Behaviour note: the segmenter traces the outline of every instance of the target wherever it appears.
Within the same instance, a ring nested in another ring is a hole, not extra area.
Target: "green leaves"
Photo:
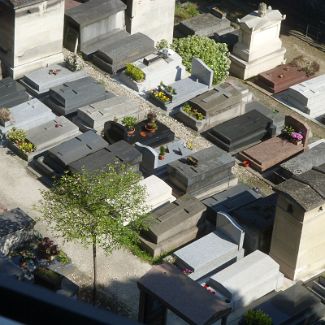
[[[216,84],[223,82],[227,78],[229,74],[230,65],[229,52],[226,44],[222,43],[217,43],[213,40],[207,37],[204,37],[195,35],[193,36],[189,36],[185,38],[174,39],[173,43],[171,47],[182,57],[184,65],[188,71],[191,71],[191,65],[193,57],[199,58],[205,62],[214,72],[214,76],[213,83]]]

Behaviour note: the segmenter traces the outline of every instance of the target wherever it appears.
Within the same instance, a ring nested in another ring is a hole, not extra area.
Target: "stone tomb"
[[[246,306],[250,303],[268,293],[281,288],[283,281],[283,274],[279,272],[279,265],[269,256],[257,250],[241,259],[223,270],[210,277],[208,284],[226,298],[230,300],[233,310]]]
[[[206,230],[207,226],[205,219],[205,215],[206,207],[197,199],[189,195],[183,195],[175,201],[171,203],[163,205],[152,212],[152,219],[149,228],[143,232],[140,239],[142,248],[148,252],[151,256],[155,257],[174,250],[195,239]]]
[[[86,77],[85,72],[81,71],[76,71],[72,72],[62,63],[56,64],[43,68],[33,71],[25,75],[20,81],[28,91],[32,95],[39,98],[43,98],[49,93],[49,89],[63,84],[69,82]]]
[[[182,269],[188,269],[192,272],[188,276],[194,280],[204,277],[213,272],[240,259],[244,256],[243,244],[245,232],[232,220],[230,216],[223,212],[219,212],[217,218],[216,227],[215,231],[174,252],[173,254],[176,259],[176,265]]]
[[[0,214],[0,253],[6,255],[10,253],[14,249],[20,246],[31,239],[33,235],[33,229],[35,222],[32,218],[28,216],[25,212],[18,208],[10,210]]]
[[[87,131],[87,132],[77,136],[58,145],[52,148],[45,153],[41,156],[37,158],[36,162],[43,174],[50,176],[57,176],[61,175],[68,169],[68,165],[78,160],[106,147],[107,147],[107,142],[99,135],[92,131]]]
[[[228,152],[235,152],[239,151],[245,147],[249,147],[257,143],[266,138],[268,138],[275,134],[275,128],[272,120],[256,110],[252,110],[244,114],[222,123],[208,130],[204,133],[205,137],[212,142]]]
[[[52,120],[56,117],[49,108],[37,99],[34,98],[21,104],[10,108],[10,121],[4,122],[0,120],[0,133],[6,134],[8,131],[14,127],[20,129],[27,130],[48,122]]]
[[[139,170],[139,165],[141,161],[142,157],[141,153],[131,145],[123,140],[117,142],[93,153],[85,157],[79,159],[69,164],[68,167],[69,170],[74,173],[80,173],[84,168],[89,172],[93,172],[97,170],[104,170],[107,166],[109,164],[117,162],[122,163],[126,163],[130,168],[136,172],[140,171]]]
[[[224,151],[214,146],[199,151],[186,158],[181,159],[168,164],[167,170],[169,182],[178,188],[182,192],[191,194],[199,198],[205,198],[215,193],[219,192],[237,184],[237,178],[232,173],[232,168],[235,164],[235,161],[233,157]]]
[[[0,107],[2,107],[9,108],[20,104],[27,101],[29,98],[28,94],[26,92],[24,87],[10,77],[8,77],[1,80],[0,81]]]
[[[170,84],[176,81],[183,79],[189,75],[182,63],[182,59],[177,53],[170,49],[165,49],[158,52],[147,56],[132,63],[135,66],[142,70],[146,78],[142,81],[136,81],[126,74],[125,70],[118,75],[118,79],[132,89],[142,94],[154,88],[161,82],[165,84]]]
[[[168,143],[164,147],[166,148],[166,152],[163,159],[159,159],[160,151],[160,147],[153,148],[149,146],[144,145],[139,142],[135,142],[135,146],[142,154],[141,170],[145,175],[149,175],[153,174],[161,176],[166,173],[167,169],[167,164],[179,159],[184,158],[192,154],[193,151],[187,148],[184,143],[184,140],[177,139],[173,141]]]
[[[91,129],[93,129],[100,133],[103,131],[105,122],[110,121],[122,120],[126,116],[131,116],[135,117],[139,120],[142,120],[144,117],[144,112],[141,110],[136,102],[131,100],[125,96],[114,96],[116,97],[109,98],[102,101],[96,102],[80,108],[77,111],[77,116],[73,120],[74,123],[78,125],[81,131],[85,131]]]
[[[286,51],[282,46],[282,43],[279,36],[280,33],[281,21],[285,19],[285,15],[283,15],[277,10],[273,10],[270,6],[268,7],[262,2],[257,10],[247,15],[238,21],[240,26],[240,32],[239,41],[236,43],[230,56],[231,62],[232,60],[230,71],[233,75],[245,80],[259,74],[260,73],[273,68],[285,62],[284,55]]]
[[[45,99],[45,103],[58,115],[69,115],[76,112],[78,108],[96,102],[109,98],[114,97],[113,93],[104,90],[106,89],[94,79],[90,77],[86,77],[81,79],[70,82],[65,83],[61,85],[50,89],[49,96]]]
[[[174,140],[175,136],[174,132],[171,131],[169,127],[158,121],[156,121],[157,127],[156,131],[151,132],[146,129],[146,125],[149,120],[145,120],[138,123],[135,127],[135,131],[133,135],[128,135],[128,131],[126,127],[119,123],[112,121],[106,122],[104,126],[104,137],[109,143],[113,143],[120,140],[124,140],[131,144],[138,142],[144,145],[155,147],[168,143]]]
[[[175,117],[186,125],[200,132],[202,132],[210,128],[234,117],[245,113],[245,105],[251,100],[252,96],[248,89],[244,89],[240,87],[231,85],[230,83],[225,82],[206,92],[194,98],[189,101],[190,106],[197,110],[198,112],[203,114],[204,118],[203,120],[199,120],[192,115],[184,111],[182,106]]]
[[[268,254],[270,250],[271,240],[275,214],[277,196],[273,194],[266,197],[257,199],[248,204],[233,210],[230,214],[233,219],[240,225],[245,232],[244,248],[246,253],[250,253],[258,249],[259,250]]]

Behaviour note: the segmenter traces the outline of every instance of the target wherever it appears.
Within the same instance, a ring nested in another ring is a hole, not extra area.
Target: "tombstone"
[[[240,32],[239,41],[235,44],[230,58],[232,62],[231,65],[230,72],[235,76],[245,80],[259,74],[260,73],[273,68],[285,62],[284,55],[286,51],[282,46],[282,43],[279,37],[281,24],[281,21],[285,19],[285,15],[282,15],[278,10],[274,10],[269,6],[263,14],[261,11],[255,11],[238,20],[240,27]]]
[[[172,112],[174,108],[203,93],[210,89],[212,87],[213,77],[213,71],[201,60],[197,58],[193,58],[192,63],[191,76],[187,78],[177,81],[169,85],[173,90],[173,93],[166,93],[166,91],[163,91],[169,99],[168,101],[163,101],[158,98],[154,96],[154,92],[152,92],[150,97],[152,101],[160,107],[167,111],[168,113]]]
[[[245,234],[238,224],[233,221],[230,216],[223,212],[219,212],[217,217],[216,230],[176,251],[172,254],[176,259],[175,263],[179,268],[189,270],[189,277],[194,280],[198,280],[206,277],[210,274],[225,267],[230,264],[244,257],[243,243]]]
[[[26,92],[24,87],[10,77],[8,77],[1,80],[0,81],[0,107],[2,107],[9,108],[20,104],[27,101],[29,98],[28,94]]]
[[[138,123],[135,127],[135,133],[129,136],[127,128],[120,124],[113,121],[106,122],[104,126],[104,138],[110,143],[114,143],[120,140],[124,140],[131,144],[138,142],[144,145],[155,147],[168,143],[173,141],[176,135],[164,124],[158,121],[156,121],[157,128],[154,132],[148,131],[146,127],[148,120],[145,120]]]
[[[98,170],[105,170],[108,164],[117,163],[115,162],[123,163],[127,164],[129,168],[135,172],[139,172],[139,165],[141,161],[142,157],[141,153],[131,145],[122,140],[115,143],[93,153],[87,156],[73,162],[68,165],[69,170],[74,173],[80,173],[84,169],[90,172],[94,172]]]
[[[140,238],[142,248],[149,253],[152,257],[156,257],[174,250],[193,240],[206,231],[208,227],[207,223],[205,221],[205,214],[206,208],[199,200],[189,195],[182,196],[172,203],[166,204],[156,209],[152,213],[152,218],[150,222],[149,228],[142,233]]]
[[[31,129],[26,130],[26,140],[33,144],[36,148],[35,151],[29,153],[25,153],[19,149],[18,145],[8,140],[8,147],[14,152],[24,159],[30,161],[34,157],[62,142],[70,139],[80,134],[78,127],[71,122],[67,119],[62,116],[60,117],[56,117],[55,119],[48,122],[40,125]]]
[[[310,278],[323,271],[325,263],[324,249],[325,247],[325,238],[323,234],[325,223],[324,213],[325,202],[325,163],[304,173],[296,176],[276,186],[274,189],[278,194],[275,219],[272,236],[270,254],[280,265],[281,270],[289,279],[296,280]]]
[[[279,272],[279,265],[269,256],[257,250],[210,277],[207,283],[220,294],[231,301],[233,311],[245,306],[268,293],[281,288],[283,281],[283,274]]]
[[[125,12],[126,6],[121,0],[93,0],[90,2],[82,2],[77,6],[70,8],[65,11],[65,33],[64,46],[74,52],[76,45],[76,40],[78,39],[79,48],[81,52],[88,48],[92,48],[94,53],[98,48],[99,44],[106,38],[107,33],[111,32],[114,30],[125,30]]]
[[[51,65],[47,67],[32,71],[24,76],[20,81],[28,91],[32,95],[38,98],[43,98],[48,95],[50,89],[63,84],[69,82],[86,77],[85,72],[81,71],[75,71],[73,72],[66,67],[62,62],[61,64],[57,64]]]
[[[184,193],[188,193],[193,195],[198,198],[204,198],[226,189],[237,184],[237,178],[233,175],[231,170],[235,163],[234,158],[224,151],[214,146],[199,151],[186,158],[175,161],[169,164],[167,168],[168,176],[168,181],[172,184],[179,190]]]
[[[37,99],[34,98],[21,104],[10,108],[10,121],[5,122],[0,120],[0,133],[5,134],[14,127],[20,129],[27,130],[48,122],[52,120],[56,117],[49,108]]]
[[[275,214],[277,196],[273,194],[266,197],[259,198],[246,205],[245,205],[234,210],[230,213],[231,217],[238,223],[245,232],[245,238],[243,247],[244,247],[246,254],[248,254],[256,250],[259,250],[268,254],[270,250],[271,240]]]
[[[19,208],[16,208],[11,210],[0,213],[0,254],[8,255],[13,250],[28,241],[31,240],[34,234],[33,229],[35,222],[32,218]]]
[[[197,131],[202,132],[210,128],[234,117],[245,113],[245,105],[251,100],[252,96],[248,89],[244,89],[237,86],[236,87],[226,82],[225,82],[206,92],[190,100],[189,105],[203,115],[204,119],[197,119],[194,115],[189,113],[184,110],[184,106],[180,108],[180,111],[174,116],[186,125]]]
[[[142,161],[140,165],[141,170],[145,175],[149,175],[154,174],[160,176],[164,175],[167,171],[167,165],[172,162],[179,159],[184,158],[192,154],[192,150],[188,149],[185,145],[183,140],[177,140],[170,142],[163,146],[166,150],[166,152],[163,159],[159,158],[160,154],[160,147],[153,148],[149,146],[144,145],[139,142],[135,142],[135,146],[142,154]]]
[[[69,165],[74,162],[91,154],[107,147],[107,142],[99,135],[92,131],[87,131],[87,132],[77,136],[58,145],[52,148],[45,153],[41,156],[34,160],[34,165],[37,164],[40,171],[44,174],[48,176],[58,176],[64,174],[65,171],[67,171]]]
[[[163,204],[170,203],[177,199],[172,194],[172,188],[166,183],[155,175],[152,175],[140,181],[140,185],[144,187],[146,191],[147,195],[145,200],[145,204],[147,211],[145,212],[149,212],[163,205]]]
[[[70,82],[65,83],[61,85],[50,89],[49,96],[45,99],[45,103],[58,115],[69,115],[76,112],[78,108],[82,107],[89,104],[103,100],[109,98],[114,97],[113,93],[108,91],[94,79],[90,77],[86,77],[81,79]]]
[[[148,91],[154,88],[161,82],[165,84],[170,84],[176,81],[186,78],[189,74],[186,70],[182,63],[182,59],[177,53],[170,49],[164,49],[164,50],[151,54],[132,63],[133,65],[142,70],[145,76],[144,81],[137,81],[133,80],[130,76],[128,76],[125,70],[118,75],[118,79],[132,89],[140,93],[140,94],[144,94]]]
[[[73,120],[73,122],[78,125],[81,131],[85,131],[91,129],[93,129],[100,133],[103,131],[105,122],[110,121],[115,121],[122,120],[126,116],[131,116],[135,117],[139,120],[142,120],[144,117],[144,113],[136,102],[131,100],[125,96],[114,96],[116,97],[109,98],[102,101],[96,102],[77,109],[77,116]]]
[[[317,118],[322,116],[325,112],[324,106],[323,104],[325,100],[325,74],[324,74],[290,87],[288,90],[278,95],[277,98],[290,106],[297,109],[312,118]]]
[[[243,184],[239,184],[225,191],[216,194],[203,200],[202,199],[202,203],[207,206],[207,212],[208,218],[214,225],[216,222],[216,216],[218,212],[223,212],[231,214],[232,211],[242,207],[253,202],[262,196],[247,186]]]
[[[215,16],[211,13],[203,13],[205,14],[200,14],[185,20],[184,20],[179,23],[178,28],[184,36],[193,35],[203,36],[210,37],[214,36],[215,34],[222,35],[234,31],[234,29],[231,25],[231,22],[224,16],[220,18]]]
[[[46,66],[63,61],[62,47],[63,37],[64,13],[64,0],[55,1],[57,0],[41,1],[37,2],[30,0],[22,2],[11,0],[4,0],[0,6],[0,33],[2,36],[0,40],[0,46],[3,50],[0,53],[0,58],[5,68],[6,74],[10,76],[14,79],[18,79],[22,77],[27,73]]]
[[[206,131],[203,135],[210,141],[228,152],[235,153],[246,147],[249,147],[275,134],[275,128],[272,120],[256,110],[252,110],[244,114],[222,123]]]
[[[144,57],[155,52],[154,41],[150,38],[144,34],[138,33],[130,35],[125,32],[122,33],[120,38],[116,40],[112,38],[97,50],[91,57],[94,64],[103,70],[109,73],[113,74],[124,68],[127,64]]]

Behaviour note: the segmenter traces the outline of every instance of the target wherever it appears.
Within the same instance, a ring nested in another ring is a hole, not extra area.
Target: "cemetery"
[[[8,77],[1,80],[0,81],[0,107],[9,108],[20,104],[27,101],[29,98],[28,94],[26,92],[24,87],[10,77]]]

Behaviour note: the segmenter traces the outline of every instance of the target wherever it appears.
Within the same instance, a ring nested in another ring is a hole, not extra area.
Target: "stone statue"
[[[261,17],[265,16],[265,15],[267,12],[267,5],[263,2],[262,1],[259,5],[258,10],[258,15]]]

